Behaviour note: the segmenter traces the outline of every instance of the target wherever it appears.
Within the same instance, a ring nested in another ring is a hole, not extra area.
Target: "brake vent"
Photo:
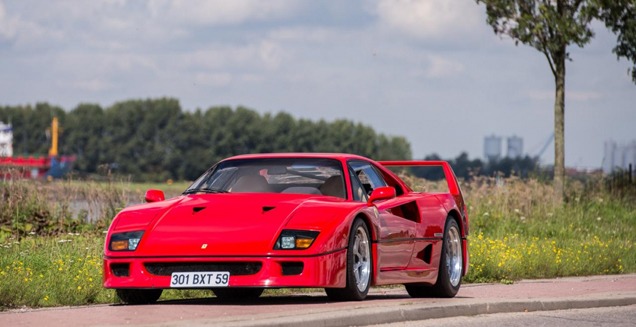
[[[262,212],[264,213],[272,210],[275,209],[275,206],[263,206],[262,208]]]
[[[432,246],[433,245],[429,244],[421,251],[417,253],[417,258],[429,264],[431,263],[432,251]]]

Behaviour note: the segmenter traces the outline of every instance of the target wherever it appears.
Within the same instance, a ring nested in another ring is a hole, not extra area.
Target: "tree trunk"
[[[554,56],[555,66],[555,92],[554,115],[554,133],[555,137],[554,141],[555,147],[554,178],[555,202],[559,204],[563,203],[564,192],[565,188],[565,171],[564,156],[565,152],[564,147],[564,119],[565,97],[565,78],[566,48],[564,45],[558,55]]]

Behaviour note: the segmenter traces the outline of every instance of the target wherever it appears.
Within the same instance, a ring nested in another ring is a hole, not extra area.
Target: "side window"
[[[357,176],[357,175],[354,171],[350,169],[351,184],[352,188],[353,197],[354,201],[358,201],[367,202],[368,198],[368,196],[364,187]]]
[[[381,175],[370,163],[362,161],[355,160],[349,162],[350,167],[353,171],[352,178],[357,177],[358,181],[362,186],[364,190],[363,194],[369,195],[374,189],[378,187],[387,186],[387,184],[384,180]]]

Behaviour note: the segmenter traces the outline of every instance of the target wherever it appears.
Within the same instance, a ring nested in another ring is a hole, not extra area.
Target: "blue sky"
[[[464,150],[473,158],[483,157],[483,137],[493,134],[505,137],[515,135],[524,138],[524,152],[535,156],[553,130],[553,78],[543,54],[525,45],[515,46],[512,40],[495,35],[485,21],[485,9],[471,0],[373,0],[351,1],[250,0],[60,1],[0,0],[0,105],[34,104],[43,100],[71,111],[78,103],[89,102],[109,106],[118,101],[134,98],[177,97],[186,111],[220,105],[245,106],[263,113],[285,111],[299,118],[334,120],[344,118],[369,125],[381,133],[404,136],[410,141],[415,159],[433,153],[452,159]],[[595,23],[596,38],[583,49],[571,47],[566,80],[566,166],[588,168],[601,167],[604,141],[611,139],[623,144],[636,139],[636,87],[628,75],[629,62],[617,60],[611,50],[616,37]],[[543,163],[553,162],[553,147],[542,156]]]

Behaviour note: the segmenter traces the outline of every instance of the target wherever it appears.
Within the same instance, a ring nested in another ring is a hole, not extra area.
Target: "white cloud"
[[[594,91],[574,91],[566,90],[565,94],[566,98],[566,106],[568,101],[580,102],[584,102],[598,100],[604,98],[602,93]],[[554,101],[555,97],[555,90],[553,89],[551,90],[532,90],[527,92],[527,97],[532,100],[541,101]]]
[[[555,92],[554,90],[531,90],[527,92],[527,97],[532,100],[539,101],[541,101],[554,100]]]
[[[229,86],[233,84],[241,85],[243,87],[248,83],[260,83],[263,81],[263,77],[255,74],[239,74],[228,72],[201,72],[194,75],[194,79],[195,83],[203,86],[218,87],[222,87]]]
[[[202,85],[218,87],[225,86],[229,85],[233,80],[233,76],[228,73],[197,73],[195,76],[195,80],[197,84],[201,84]]]
[[[219,44],[212,44],[205,49],[188,52],[178,55],[178,61],[190,69],[217,70],[233,69],[239,71],[247,69],[264,70],[276,70],[288,56],[280,44],[274,41],[266,39],[262,39],[253,43],[240,46],[234,46]]]
[[[429,57],[430,65],[426,74],[429,78],[442,78],[454,76],[464,71],[464,67],[462,63],[455,61],[439,56],[434,56],[432,55]]]
[[[105,91],[111,89],[114,85],[100,78],[93,78],[86,80],[81,80],[71,83],[70,82],[70,86],[74,88],[82,91],[93,92],[98,92]],[[67,86],[63,84],[60,86],[64,87]]]
[[[227,68],[229,66],[238,66],[244,63],[248,63],[255,58],[254,50],[248,47],[243,47],[220,45],[215,45],[208,48],[184,53],[180,55],[179,62],[183,63],[186,67],[197,69],[204,69],[208,70],[213,69]]]
[[[7,15],[5,7],[3,2],[0,2],[0,41],[3,39],[11,39],[15,36],[17,29],[18,21],[16,18],[12,18]]]
[[[40,4],[26,2],[22,3],[5,4],[0,0],[0,41],[6,39],[15,39],[18,46],[25,48],[47,44],[46,48],[79,47],[90,47],[104,51],[135,51],[134,48],[151,47],[163,47],[172,41],[198,37],[196,26],[220,26],[237,25],[257,21],[272,21],[291,16],[301,8],[297,0],[270,0],[266,1],[248,0],[189,0],[152,0],[145,2],[118,0],[106,0],[82,2],[62,0]],[[30,7],[39,7],[39,10],[24,10]],[[211,29],[209,33],[221,33]],[[10,15],[12,10],[19,14]]]
[[[237,24],[252,20],[257,20],[264,21],[287,16],[295,12],[298,6],[296,1],[292,0],[270,0],[266,1],[254,0],[187,0],[154,0],[148,2],[148,8],[153,18],[172,19],[180,23],[207,25],[228,25]]]
[[[320,43],[331,42],[335,39],[343,37],[343,35],[350,34],[349,31],[336,30],[331,28],[319,27],[313,27],[296,26],[292,27],[277,28],[268,33],[268,36],[273,39],[286,42],[301,42],[299,43],[311,42]]]
[[[271,41],[265,40],[260,43],[259,49],[259,56],[266,68],[273,70],[277,69],[280,65],[282,61],[284,56],[284,52],[282,48],[277,44]]]
[[[476,27],[483,27],[485,24],[482,20],[481,10],[474,1],[466,0],[378,0],[376,8],[376,13],[380,19],[380,23],[392,29],[405,34],[421,38],[439,38],[458,33],[462,33],[469,32]]]
[[[574,101],[581,102],[596,100],[602,99],[603,97],[602,93],[593,91],[567,91],[566,94],[566,100],[570,100]]]

